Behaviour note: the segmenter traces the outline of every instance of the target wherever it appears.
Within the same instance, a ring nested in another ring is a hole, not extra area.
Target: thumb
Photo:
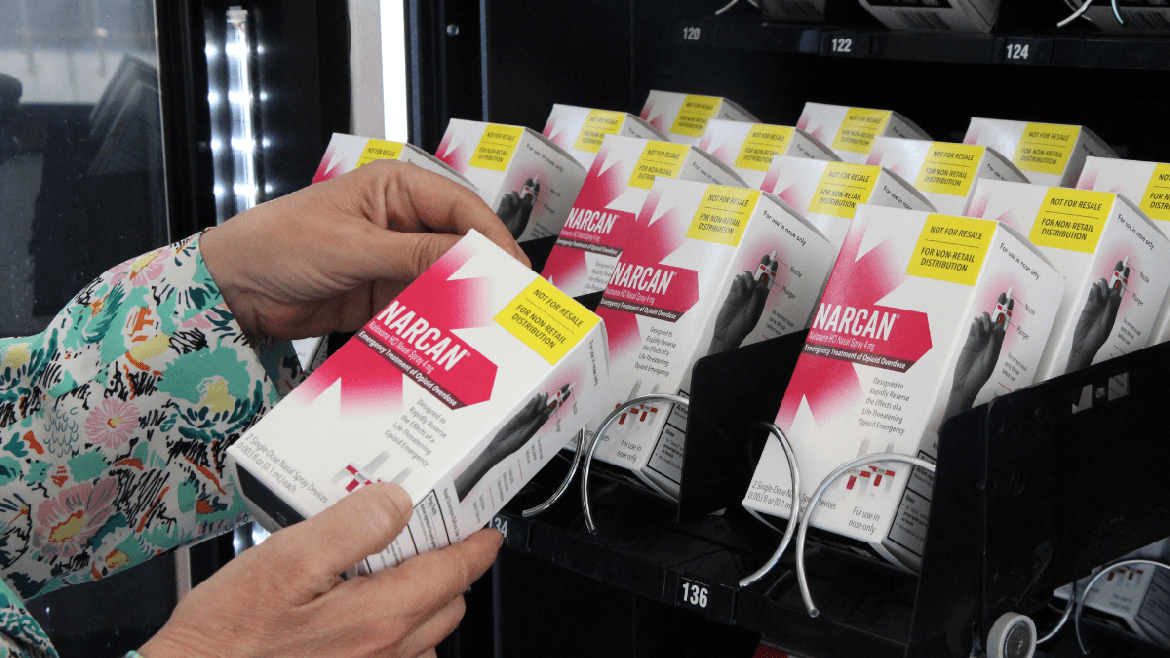
[[[313,556],[313,560],[298,560],[310,573],[305,574],[309,582],[324,583],[326,588],[332,584],[337,576],[368,556],[382,551],[402,533],[412,513],[412,505],[409,495],[398,484],[376,483],[361,488],[318,514],[285,530],[287,534],[283,548],[292,555]]]

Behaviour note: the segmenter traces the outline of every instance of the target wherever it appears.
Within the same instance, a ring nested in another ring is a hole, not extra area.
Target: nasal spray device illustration
[[[766,281],[773,276],[773,268],[776,263],[776,250],[773,250],[767,260],[759,264],[756,270],[753,274],[753,280],[758,281]]]
[[[1126,256],[1121,266],[1114,270],[1108,284],[1110,289],[1122,289],[1126,287],[1128,283],[1128,278],[1130,271],[1128,264],[1128,256]]]
[[[1009,324],[1014,306],[1013,288],[1009,287],[1006,294],[1006,301],[996,303],[995,307],[991,315],[992,324]]]
[[[349,477],[350,482],[346,484],[345,489],[349,493],[361,487],[377,482],[384,482],[379,478],[370,478],[390,457],[390,452],[383,452],[363,467],[359,468],[352,465],[348,465],[338,472],[331,480],[334,484],[339,484]],[[412,468],[406,467],[388,482],[395,484],[401,484],[411,473]]]
[[[539,177],[534,175],[530,180],[532,181],[522,188],[521,197],[524,200],[534,200],[536,196],[536,188],[539,184]]]
[[[568,399],[575,385],[574,383],[569,383],[557,390],[550,398],[547,405],[550,412],[554,412],[563,407],[565,403]]]

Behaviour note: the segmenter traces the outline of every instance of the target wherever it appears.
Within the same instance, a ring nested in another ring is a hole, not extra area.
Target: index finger
[[[378,586],[387,589],[387,596],[392,596],[396,600],[414,602],[414,613],[418,619],[424,619],[462,593],[493,564],[504,537],[495,529],[484,529],[473,534],[466,539],[439,550],[421,554],[408,559],[398,566],[375,573],[371,577]]]
[[[377,161],[354,171],[364,172],[368,198],[378,201],[372,211],[385,213],[391,220],[415,222],[433,231],[463,235],[472,230],[479,232],[522,262],[529,263],[525,255],[495,212],[477,195],[469,189],[440,175],[409,164],[389,161]]]

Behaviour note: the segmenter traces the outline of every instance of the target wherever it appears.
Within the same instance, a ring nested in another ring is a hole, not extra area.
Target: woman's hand
[[[253,341],[268,335],[287,340],[357,330],[471,229],[477,230],[527,265],[528,261],[497,215],[470,190],[441,176],[406,163],[380,159],[347,174],[257,206],[202,235],[200,244],[204,262],[245,334]]]
[[[160,632],[139,650],[145,658],[330,657],[371,656],[412,658],[426,654],[458,625],[466,608],[461,594],[490,567],[503,540],[496,530],[483,530],[447,548],[411,558],[399,566],[345,582],[338,575],[368,555],[382,551],[403,530],[412,510],[409,498],[399,486],[379,483],[363,487],[319,514],[274,534],[261,544],[244,552],[183,599]]]

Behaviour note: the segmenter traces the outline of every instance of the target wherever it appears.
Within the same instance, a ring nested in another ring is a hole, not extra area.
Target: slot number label
[[[504,537],[506,542],[508,538],[508,519],[498,515],[492,518],[490,526],[500,532]]]
[[[681,582],[681,595],[679,601],[681,605],[696,608],[702,610],[706,610],[708,603],[708,586],[683,579]]]
[[[1029,59],[1029,54],[1030,44],[1012,43],[1007,43],[1005,57],[1007,60],[1026,61]]]
[[[682,26],[682,41],[700,41],[702,38],[702,31],[701,27],[695,26]]]
[[[831,38],[831,52],[835,54],[854,54],[854,40],[851,38]]]

